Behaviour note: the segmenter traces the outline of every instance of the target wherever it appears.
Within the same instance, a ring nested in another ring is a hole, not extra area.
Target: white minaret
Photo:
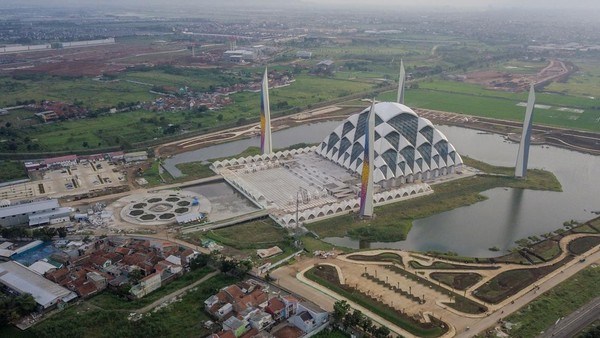
[[[268,76],[267,68],[265,66],[265,70],[262,82],[261,91],[261,112],[260,116],[261,138],[260,142],[261,154],[272,154],[272,138],[271,134],[270,113],[269,97]]]
[[[530,90],[526,110],[523,126],[522,135],[519,147],[516,165],[515,170],[515,177],[522,178],[526,177],[530,144],[531,132],[532,126],[533,114],[535,103],[535,93],[534,86],[533,83],[530,87]]]
[[[374,185],[373,179],[374,163],[374,140],[375,118],[375,99],[373,98],[367,121],[366,120],[367,126],[365,132],[365,143],[362,167],[361,183],[360,202],[360,215],[363,217],[372,217],[374,207],[373,203]]]
[[[406,77],[405,70],[403,62],[403,60],[401,60],[400,69],[398,90],[397,97],[397,103],[404,104],[404,99],[405,87]]]

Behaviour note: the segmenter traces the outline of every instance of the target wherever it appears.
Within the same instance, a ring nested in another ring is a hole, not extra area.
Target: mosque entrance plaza
[[[267,155],[258,155],[235,159],[213,162],[213,169],[242,194],[269,211],[282,226],[296,226],[296,211],[298,211],[298,222],[301,223],[350,212],[359,209],[360,175],[333,162],[317,154],[314,147],[288,150]],[[374,200],[377,205],[394,202],[434,192],[428,184],[420,180],[385,189],[383,184],[375,184]],[[450,179],[450,175],[443,178]]]

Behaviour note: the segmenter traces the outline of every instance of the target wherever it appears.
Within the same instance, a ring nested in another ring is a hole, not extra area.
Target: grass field
[[[109,292],[104,292],[90,299],[88,302],[100,308],[107,310],[115,309],[124,310],[133,310],[141,308],[161,298],[202,278],[214,270],[205,266],[204,268],[189,272],[179,278],[144,297],[140,299],[129,301],[124,300]]]
[[[513,324],[507,333],[512,337],[534,337],[556,322],[560,318],[564,317],[594,298],[600,296],[600,288],[598,288],[598,282],[600,279],[600,269],[596,267],[588,267],[571,277],[567,280],[522,308],[515,313],[507,317],[505,320]]]
[[[241,254],[242,258],[251,257],[254,261],[258,260],[258,264],[268,261],[275,262],[288,256],[299,250],[299,249],[293,246],[293,241],[289,236],[288,232],[277,224],[270,218],[264,218],[206,232],[197,232],[189,234],[187,239],[200,245],[201,239],[210,239],[220,244],[240,251],[233,254]],[[277,245],[283,252],[277,255],[262,259],[258,259],[256,252],[257,249],[266,249]]]
[[[13,180],[25,179],[28,178],[27,172],[25,170],[23,163],[16,161],[0,161],[0,182],[5,182]]]
[[[34,151],[84,151],[94,148],[104,148],[119,147],[127,149],[134,147],[139,143],[172,136],[167,130],[169,125],[179,126],[181,130],[201,132],[224,126],[232,126],[258,120],[259,113],[260,97],[258,93],[242,92],[231,95],[234,104],[225,107],[217,112],[198,113],[193,111],[181,111],[156,113],[143,110],[104,115],[98,117],[43,124],[33,118],[33,112],[15,113],[0,117],[0,123],[15,122],[15,128],[19,127],[21,142],[17,142],[18,151],[25,152],[31,148],[27,144],[36,144]],[[155,96],[148,93],[150,87],[123,81],[107,83],[84,78],[69,80],[51,77],[42,81],[24,80],[25,90],[11,92],[1,98],[6,102],[0,101],[0,105],[12,105],[14,100],[49,99],[71,102],[81,100],[92,108],[105,107],[113,107],[121,102],[147,101]],[[317,77],[300,73],[293,83],[285,87],[271,89],[270,100],[274,115],[296,111],[301,107],[307,108],[314,104],[362,92],[368,92],[373,88],[373,84],[368,82]],[[193,71],[184,70],[177,74],[171,74],[164,70],[153,70],[145,72],[130,72],[121,76],[143,82],[150,81],[154,84],[163,84],[177,87],[189,84],[204,89],[213,85],[248,80],[242,75],[229,74],[224,75],[213,70],[207,70],[197,74]],[[45,85],[51,86],[51,90],[44,90]]]
[[[287,235],[287,231],[282,228],[269,218],[258,220],[215,230],[206,233],[207,237],[225,245],[231,246],[238,249],[251,249],[264,248],[280,244]]]
[[[517,121],[522,121],[525,111],[524,107],[517,106],[518,103],[526,101],[527,93],[513,93],[488,90],[478,85],[449,81],[435,80],[430,82],[426,81],[419,82],[419,89],[409,89],[406,94],[406,102],[409,106],[417,108],[439,110],[478,116]],[[561,127],[595,131],[600,131],[600,106],[597,100],[586,97],[541,92],[536,94],[536,104],[552,106],[550,109],[536,109],[534,115],[534,123]],[[395,100],[396,92],[387,92],[378,96],[377,100]],[[583,109],[584,113],[578,113],[567,111],[561,111],[562,108],[573,109]]]
[[[555,92],[562,93],[575,96],[600,98],[600,88],[598,84],[600,80],[600,62],[596,60],[586,59],[574,60],[574,64],[580,69],[572,75],[571,75],[566,83],[561,83],[555,82],[546,87],[545,90]]]
[[[83,101],[83,106],[93,109],[116,106],[120,102],[128,102],[147,101],[156,96],[149,93],[149,88],[147,87],[121,81],[115,82],[106,82],[96,81],[91,78],[84,77],[78,78],[65,78],[49,76],[43,76],[38,80],[20,80],[7,77],[0,77],[0,89],[4,93],[0,99],[0,107],[10,106],[14,105],[16,101],[27,101],[33,99],[38,102],[41,100],[51,100],[72,103],[76,100]]]
[[[238,280],[224,275],[217,275],[186,294],[181,301],[172,304],[156,312],[145,316],[137,321],[128,321],[127,317],[130,311],[119,308],[102,309],[84,302],[73,306],[33,327],[29,330],[35,337],[50,337],[54,338],[67,337],[179,337],[204,336],[210,333],[203,326],[204,321],[210,319],[200,304],[219,289]]]

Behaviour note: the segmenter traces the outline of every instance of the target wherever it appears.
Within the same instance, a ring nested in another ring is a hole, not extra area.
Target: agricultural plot
[[[50,100],[71,103],[75,101],[82,102],[82,106],[92,109],[115,106],[122,102],[126,103],[151,100],[155,95],[149,94],[149,88],[121,81],[109,82],[97,81],[87,77],[71,78],[42,76],[32,79],[24,79],[5,77],[0,78],[0,88],[9,88],[9,90],[3,90],[0,99],[0,107],[15,105],[17,101],[25,101],[34,100],[38,102],[42,100]]]
[[[477,85],[458,82],[440,81],[429,82],[425,81],[420,83],[418,89],[412,89],[407,92],[406,99],[409,106],[417,108],[438,110],[499,119],[522,121],[525,109],[518,104],[526,101],[526,93],[512,93],[488,90]],[[536,93],[536,105],[550,106],[545,109],[536,109],[534,116],[534,123],[585,130],[600,131],[600,108],[596,100],[588,98],[548,93]],[[394,100],[396,93],[388,92],[378,96],[378,100]]]
[[[579,69],[579,70],[570,76],[567,82],[555,82],[547,86],[545,89],[547,91],[593,99],[600,100],[600,88],[598,84],[600,81],[600,62],[593,60],[575,60],[574,62]]]

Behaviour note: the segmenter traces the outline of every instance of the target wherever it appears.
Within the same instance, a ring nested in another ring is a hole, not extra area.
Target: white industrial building
[[[68,221],[73,209],[60,207],[57,199],[50,199],[48,200],[34,201],[34,202],[12,205],[0,208],[0,226],[7,227],[21,225],[29,225],[31,226],[47,224],[53,224]]]
[[[23,294],[31,294],[41,309],[48,309],[59,303],[65,303],[76,298],[78,296],[73,292],[43,277],[37,273],[14,261],[4,263],[0,264],[0,284],[16,293]]]

